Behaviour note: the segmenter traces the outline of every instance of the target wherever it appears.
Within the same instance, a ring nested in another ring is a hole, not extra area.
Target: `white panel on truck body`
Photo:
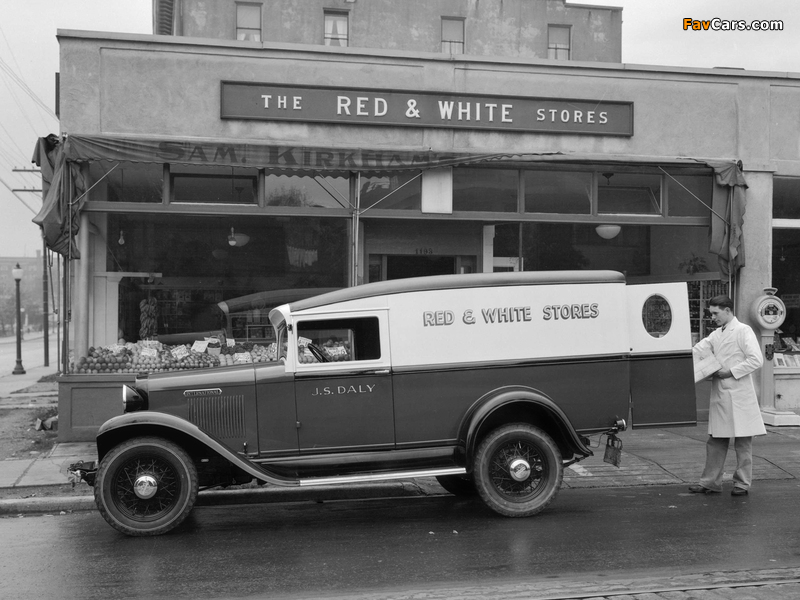
[[[658,353],[690,350],[692,346],[691,337],[687,284],[683,282],[670,283],[627,285],[628,323],[632,354]],[[654,298],[646,311],[645,306],[650,298]],[[648,323],[651,333],[647,330]]]

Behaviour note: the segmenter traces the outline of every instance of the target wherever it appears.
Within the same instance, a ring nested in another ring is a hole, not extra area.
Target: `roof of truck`
[[[528,272],[508,272],[433,276],[401,279],[371,283],[339,290],[290,303],[289,308],[292,313],[327,305],[378,296],[415,292],[486,287],[545,285],[625,283],[625,277],[621,272],[606,270],[590,270],[586,271],[550,271]]]

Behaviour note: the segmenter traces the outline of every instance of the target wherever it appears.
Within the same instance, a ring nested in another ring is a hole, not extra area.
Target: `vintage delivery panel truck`
[[[545,508],[558,492],[565,467],[592,454],[587,435],[624,430],[628,419],[643,427],[694,423],[696,411],[687,290],[685,283],[627,285],[623,275],[609,270],[438,276],[366,284],[279,306],[271,312],[279,358],[276,362],[142,376],[122,390],[125,413],[106,422],[97,435],[98,464],[75,464],[74,471],[93,485],[100,514],[115,528],[129,535],[159,535],[177,526],[192,509],[199,489],[256,481],[283,486],[303,486],[433,476],[451,493],[476,493],[494,512],[511,517],[531,516]]]

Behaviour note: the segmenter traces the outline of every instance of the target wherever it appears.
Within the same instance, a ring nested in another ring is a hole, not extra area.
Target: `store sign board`
[[[281,85],[222,81],[221,86],[221,119],[312,122],[323,123],[510,131],[534,133],[633,136],[633,102],[460,94]]]

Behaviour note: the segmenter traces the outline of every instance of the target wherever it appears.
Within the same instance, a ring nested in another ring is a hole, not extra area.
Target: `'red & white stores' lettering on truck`
[[[695,396],[686,283],[627,285],[623,275],[609,270],[440,276],[382,282],[344,289],[277,307],[269,315],[277,335],[278,361],[141,377],[122,390],[127,412],[104,423],[97,436],[99,464],[73,466],[94,488],[99,511],[112,526],[129,535],[156,535],[176,527],[193,507],[199,488],[257,481],[286,486],[314,486],[434,475],[446,490],[456,494],[476,493],[495,512],[512,517],[530,516],[544,509],[558,493],[565,467],[592,454],[587,436],[624,430],[630,415],[635,427],[694,424]]]

